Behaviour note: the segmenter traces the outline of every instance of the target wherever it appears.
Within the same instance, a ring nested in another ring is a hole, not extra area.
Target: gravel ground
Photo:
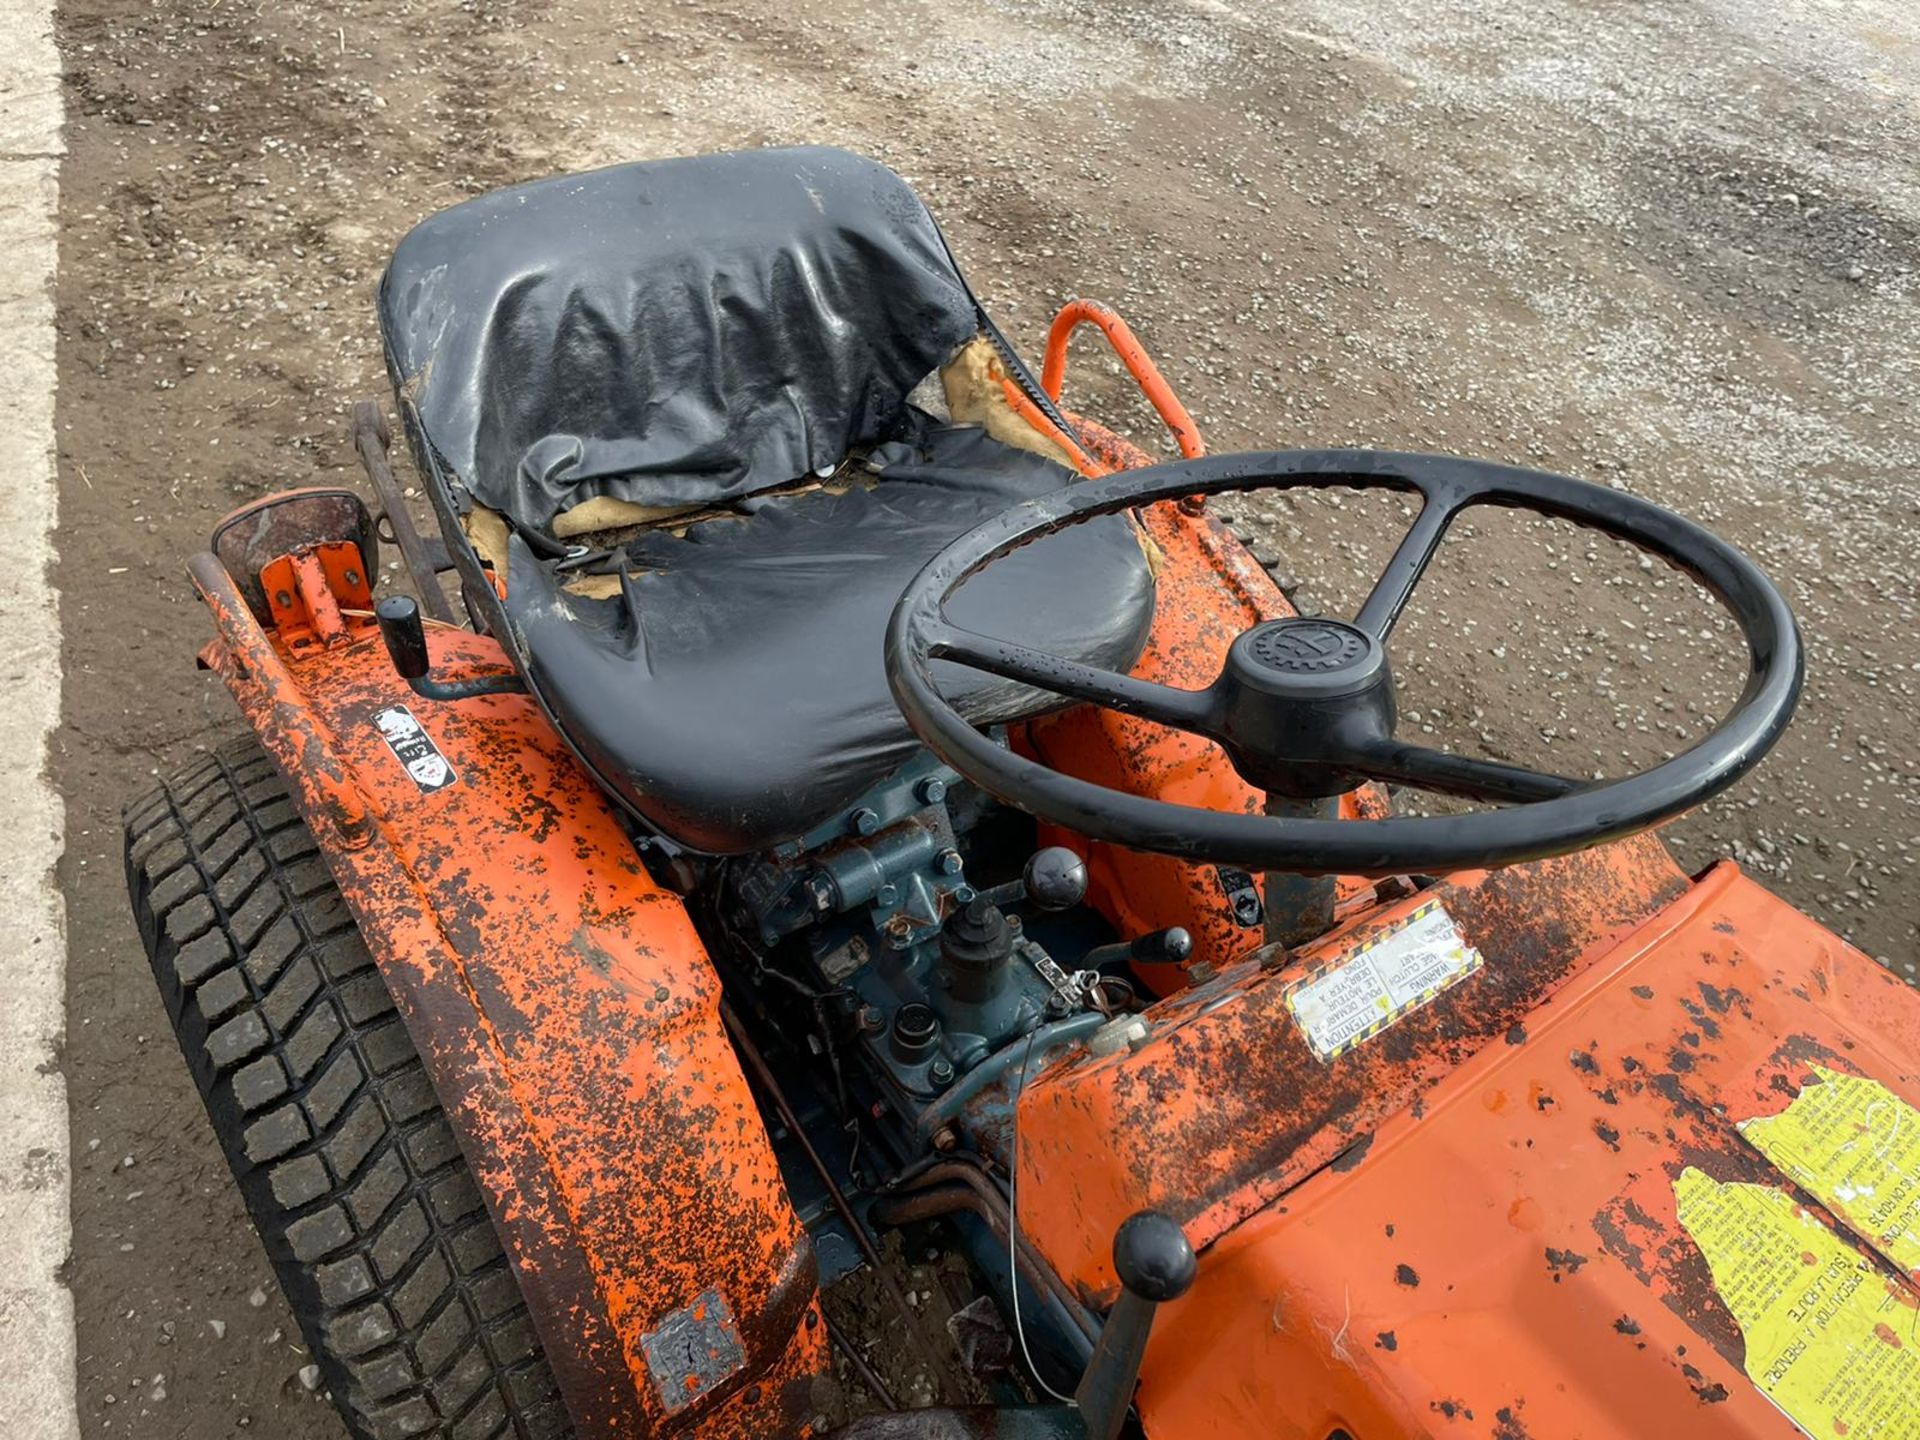
[[[190,665],[205,628],[180,568],[220,512],[268,489],[351,478],[345,407],[382,386],[369,294],[387,249],[412,220],[477,190],[563,168],[726,146],[822,140],[876,153],[922,187],[989,305],[1029,350],[1058,300],[1082,292],[1117,303],[1161,359],[1215,448],[1350,443],[1453,450],[1536,464],[1626,487],[1698,518],[1746,548],[1786,589],[1808,632],[1808,690],[1797,727],[1758,775],[1670,832],[1689,865],[1731,852],[1789,898],[1912,979],[1920,966],[1914,574],[1920,553],[1915,289],[1920,260],[1920,25],[1908,4],[1667,0],[1604,7],[1575,0],[1326,0],[852,5],[505,3],[69,0],[61,17],[71,130],[62,186],[60,437],[66,712],[56,773],[68,801],[74,1218],[83,1428],[92,1436],[337,1436],[216,1154],[145,975],[120,892],[117,811],[123,796],[231,726],[225,694]],[[1435,740],[1580,771],[1623,772],[1696,738],[1738,682],[1730,632],[1688,582],[1563,527],[1476,517],[1447,548],[1396,644],[1410,722]],[[1307,605],[1334,610],[1354,603],[1405,519],[1389,499],[1338,495],[1228,507]],[[1089,348],[1068,382],[1075,402],[1151,436],[1151,422]]]

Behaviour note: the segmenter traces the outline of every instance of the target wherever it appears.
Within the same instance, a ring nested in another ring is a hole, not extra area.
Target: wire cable
[[[1054,1389],[1035,1366],[1026,1338],[1020,1307],[1020,1280],[1017,1267],[1019,1235],[1018,1200],[1020,1128],[1019,1101],[1026,1087],[1033,1048],[1038,1030],[1028,1033],[1020,1070],[1020,1082],[1013,1095],[1011,1162],[1008,1186],[1009,1282],[1012,1304],[1014,1331],[1029,1372],[1041,1389],[1054,1399],[1067,1405],[1077,1407],[1077,1400]]]

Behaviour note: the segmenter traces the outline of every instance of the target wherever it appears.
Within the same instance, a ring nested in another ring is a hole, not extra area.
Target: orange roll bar
[[[1068,342],[1074,331],[1083,323],[1091,323],[1102,331],[1115,353],[1172,434],[1184,459],[1200,458],[1206,452],[1196,424],[1124,320],[1109,307],[1098,301],[1076,299],[1063,306],[1053,321],[1047,338],[1041,381],[1042,390],[1057,404],[1060,400],[1064,380]]]

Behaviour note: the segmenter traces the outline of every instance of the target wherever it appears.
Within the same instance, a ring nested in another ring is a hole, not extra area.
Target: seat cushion
[[[808,474],[881,437],[911,389],[976,332],[978,310],[923,202],[888,168],[844,151],[810,146],[635,163],[539,181],[480,196],[423,221],[398,245],[380,288],[379,309],[389,368],[427,462],[484,505],[542,533],[564,512],[591,498],[659,509],[716,504]]]
[[[701,852],[742,853],[797,839],[843,810],[918,748],[885,683],[883,637],[890,612],[911,577],[948,542],[1021,500],[1052,492],[1076,477],[1055,462],[1000,444],[975,427],[927,428],[908,459],[884,467],[876,483],[746,499],[740,517],[644,534],[626,548],[625,584],[613,599],[589,599],[564,589],[567,577],[512,538],[508,614],[532,684],[562,730],[611,791],[667,836]],[[1112,516],[1071,528],[1016,552],[967,582],[948,607],[957,624],[1108,668],[1128,669],[1143,646],[1153,607],[1153,571],[1130,519]],[[963,668],[941,665],[947,692],[977,724],[1005,721],[1059,706],[1059,699]]]

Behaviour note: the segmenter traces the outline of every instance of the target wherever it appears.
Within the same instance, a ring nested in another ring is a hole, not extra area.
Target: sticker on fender
[[[1442,992],[1482,968],[1482,955],[1466,943],[1445,908],[1436,898],[1352,948],[1337,954],[1289,984],[1285,999],[1290,1012],[1318,1059],[1329,1062],[1435,998]]]
[[[400,705],[381,710],[372,717],[386,744],[423,794],[434,793],[455,783],[457,776],[450,764],[406,706]]]

